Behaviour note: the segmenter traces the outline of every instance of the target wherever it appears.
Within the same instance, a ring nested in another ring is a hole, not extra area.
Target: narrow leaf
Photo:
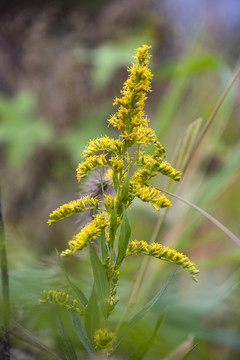
[[[109,232],[110,242],[113,243],[114,241],[117,229],[117,213],[115,207],[111,210],[110,228]]]
[[[73,324],[77,335],[83,346],[85,350],[89,357],[91,357],[92,351],[92,349],[91,344],[89,340],[84,326],[80,318],[79,314],[73,311],[71,311]]]
[[[121,193],[120,202],[124,200],[128,193],[129,187],[129,182],[130,178],[129,171],[128,171],[125,178],[123,182],[122,189]]]
[[[99,240],[101,251],[101,256],[103,260],[103,261],[107,259],[108,255],[109,255],[107,246],[106,244],[105,229],[103,229],[105,228],[101,229],[101,234],[99,238]]]
[[[60,317],[58,315],[58,328],[59,334],[61,341],[61,346],[63,351],[66,356],[66,359],[69,360],[77,360],[77,356],[69,336],[64,326]]]
[[[82,291],[71,281],[67,274],[65,269],[61,258],[57,250],[56,250],[58,261],[58,263],[60,267],[63,272],[68,283],[74,292],[76,296],[76,297],[81,305],[82,305],[84,309],[88,303],[88,301],[86,297]]]
[[[91,264],[95,281],[97,291],[102,311],[105,318],[109,317],[108,316],[108,304],[107,300],[109,295],[109,284],[107,275],[105,269],[92,245],[90,243],[90,256]]]
[[[115,191],[117,191],[118,187],[118,177],[116,172],[114,170],[113,173],[112,177]]]
[[[99,315],[99,311],[98,306],[97,297],[95,289],[95,285],[94,283],[93,287],[85,315],[85,326],[88,337],[93,345],[93,337],[95,330],[99,328],[100,326]]]
[[[173,277],[177,269],[175,269],[167,281],[164,285],[158,292],[134,317],[127,323],[123,326],[121,331],[120,332],[114,345],[113,351],[115,351],[127,334],[137,323],[140,319],[142,319],[145,314],[151,309],[160,298],[163,294],[167,288]]]
[[[119,266],[124,259],[131,234],[131,229],[126,215],[126,211],[124,208],[123,218],[122,223],[120,229],[120,233],[118,243],[118,257],[117,255],[116,265]]]
[[[153,332],[151,336],[148,340],[143,342],[134,352],[130,357],[129,360],[142,360],[144,356],[147,352],[152,346],[154,342],[155,338],[159,328],[163,321],[165,317],[166,311],[164,311],[160,316],[156,324]]]

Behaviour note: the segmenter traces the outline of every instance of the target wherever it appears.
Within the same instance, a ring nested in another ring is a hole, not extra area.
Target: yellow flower
[[[128,256],[134,254],[141,253],[152,256],[159,259],[174,263],[180,266],[189,273],[192,279],[197,282],[196,276],[195,275],[200,272],[196,268],[195,264],[185,255],[173,249],[170,249],[158,243],[147,244],[146,242],[142,241],[133,240],[129,243],[126,254]]]
[[[120,140],[118,140],[112,139],[107,136],[99,138],[90,141],[83,151],[82,155],[86,158],[95,154],[96,152],[101,151],[109,151],[113,152],[118,155],[121,154],[122,150],[122,144]]]
[[[132,133],[133,128],[141,126],[147,126],[148,120],[144,114],[144,104],[147,97],[145,93],[151,91],[150,81],[153,76],[151,72],[148,68],[148,61],[147,59],[151,57],[148,53],[149,46],[143,45],[143,47],[138,49],[136,57],[138,64],[134,63],[133,62],[132,67],[128,68],[129,75],[128,79],[124,82],[123,88],[121,92],[122,96],[121,98],[116,97],[113,104],[115,105],[119,105],[119,108],[116,114],[112,116],[109,120],[109,124],[110,124],[118,128],[122,133],[125,131]],[[131,146],[131,143],[128,145]]]
[[[83,212],[90,209],[97,208],[98,206],[98,201],[97,196],[93,198],[89,196],[85,196],[80,199],[72,201],[59,207],[55,210],[49,215],[51,219],[47,220],[49,225],[74,214]],[[86,205],[87,204],[90,206],[86,207]]]
[[[114,333],[106,329],[99,329],[95,331],[94,336],[94,342],[95,348],[102,351],[105,355],[109,355],[112,349],[113,341],[115,340],[115,336]]]
[[[75,299],[71,300],[70,295],[65,292],[54,290],[50,290],[48,293],[45,289],[44,291],[40,293],[42,299],[39,300],[39,303],[47,303],[52,302],[56,304],[61,305],[68,309],[69,310],[75,311],[82,315],[83,315],[84,311],[78,307],[78,301]]]
[[[117,172],[120,172],[124,167],[124,161],[118,157],[116,156],[114,156],[109,159],[109,160],[111,164],[112,169]]]
[[[105,159],[106,155],[107,154],[102,154],[98,156],[97,155],[91,156],[90,156],[83,162],[78,165],[77,172],[77,178],[79,182],[82,178],[86,177],[88,172],[95,169],[95,168],[107,166],[107,160]]]
[[[144,185],[144,183],[135,181],[131,181],[130,184],[130,190],[132,194],[134,197],[138,197],[140,199],[144,202],[150,203],[154,208],[154,209],[158,211],[162,208],[164,207],[171,206],[171,202],[166,198],[166,196],[161,193],[160,190],[150,186]]]
[[[91,241],[97,237],[101,231],[102,228],[104,228],[109,225],[109,221],[108,217],[104,214],[102,213],[98,213],[100,214],[95,215],[94,219],[91,222],[87,223],[83,229],[69,241],[68,246],[69,244],[69,249],[67,249],[61,253],[61,256],[67,257],[66,256],[74,255],[75,252],[81,250],[88,245],[89,241]]]

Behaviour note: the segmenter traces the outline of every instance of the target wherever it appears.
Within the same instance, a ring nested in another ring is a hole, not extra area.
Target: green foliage
[[[119,266],[126,256],[126,252],[130,238],[131,234],[131,229],[126,215],[126,211],[124,209],[122,223],[120,229],[120,233],[118,241],[118,253],[116,261],[116,266]]]
[[[142,342],[138,347],[133,353],[130,357],[129,360],[139,360],[143,359],[145,355],[152,346],[154,342],[158,331],[164,319],[166,311],[164,313],[160,315],[158,320],[157,321],[153,332],[151,336],[148,340]]]
[[[97,254],[95,250],[91,244],[90,245],[90,256],[91,264],[95,281],[96,287],[97,290],[102,312],[105,318],[107,318],[109,314],[109,308],[107,300],[109,296],[109,284],[106,272],[106,270],[103,265],[99,259]]]
[[[92,352],[92,348],[88,337],[85,329],[84,325],[79,316],[76,312],[72,312],[72,319],[75,330],[78,337],[84,347],[85,350],[88,356],[91,357]]]
[[[22,164],[31,153],[33,149],[37,144],[40,145],[48,143],[52,138],[53,134],[52,127],[44,120],[35,114],[35,102],[33,96],[28,92],[24,91],[18,93],[12,98],[1,96],[0,99],[0,144],[6,145],[7,149],[8,161],[12,164]]]
[[[66,330],[62,322],[60,317],[58,317],[58,328],[61,341],[61,346],[65,355],[67,360],[77,360],[77,356],[75,352],[74,347],[70,339],[69,335]]]
[[[151,208],[138,201],[131,204],[132,212],[127,212],[116,205],[111,208],[109,235],[103,228],[99,233],[98,239],[100,250],[90,244],[90,261],[93,277],[84,253],[80,258],[85,267],[80,270],[77,265],[70,265],[72,259],[64,265],[58,253],[58,262],[63,272],[68,291],[76,297],[82,309],[86,309],[85,316],[81,317],[76,313],[72,313],[72,322],[79,340],[75,341],[65,323],[71,324],[67,314],[64,322],[58,323],[58,327],[64,352],[67,359],[76,359],[76,353],[82,354],[79,339],[89,357],[94,353],[94,335],[97,329],[118,331],[111,351],[117,351],[122,357],[131,352],[130,360],[167,358],[184,343],[191,333],[199,346],[191,345],[179,354],[179,359],[193,358],[197,360],[217,360],[213,347],[227,349],[232,357],[238,358],[240,346],[238,333],[239,307],[239,272],[237,271],[240,257],[238,249],[220,231],[212,228],[202,215],[187,208],[173,199],[175,205],[156,215]],[[222,76],[227,67],[213,54],[202,52],[201,56],[190,51],[183,58],[160,69],[154,64],[157,77],[170,82],[154,113],[157,131],[164,143],[168,145],[168,154],[175,158],[174,167],[184,169],[201,134],[209,113],[215,106],[219,90],[226,87],[226,78]],[[178,190],[182,197],[203,208],[224,222],[237,233],[239,212],[237,193],[240,189],[237,181],[239,177],[240,150],[237,142],[230,143],[227,137],[228,130],[236,131],[234,121],[231,121],[233,109],[233,96],[229,95],[227,102],[221,107],[217,119],[213,121],[198,151],[194,156]],[[140,264],[140,256],[132,256],[123,263],[131,234],[129,222],[132,226],[132,236],[139,238],[151,238],[151,241],[159,241],[165,245],[188,251],[192,256],[197,258],[197,263],[201,270],[199,285],[190,284],[179,274],[173,279],[170,290],[162,295],[173,274],[168,281],[170,266],[161,261],[144,259]],[[63,146],[75,161],[79,161],[83,146],[91,131],[91,137],[99,136],[99,132],[105,133],[105,129],[99,124],[110,107],[106,105],[90,111],[81,120],[85,123],[83,130],[79,123],[58,139],[58,146]],[[36,273],[20,272],[10,273],[12,297],[32,306],[42,288],[42,283],[47,284],[48,278],[56,276],[46,269],[46,275],[38,277]],[[106,84],[117,67],[129,61],[129,44],[124,49],[117,46],[117,52],[111,58],[110,53],[115,50],[114,46],[101,46],[95,54],[95,66],[93,74],[98,85]],[[119,194],[120,203],[125,203],[131,190],[130,171],[121,183]],[[212,157],[220,158],[220,166],[211,172],[205,165],[204,161],[210,161]],[[119,173],[114,170],[112,178],[116,192],[119,188]],[[46,306],[40,327],[47,326],[48,308]],[[177,185],[169,180],[166,185],[166,189],[174,193]],[[210,84],[216,81],[215,91],[207,96],[208,80]],[[156,295],[156,290],[159,286],[159,279],[167,283]],[[0,131],[10,145],[15,139]],[[170,308],[162,324],[162,308]],[[32,323],[36,322],[41,313],[35,310]],[[21,291],[21,283],[27,284],[28,294]],[[70,280],[66,270],[71,272],[78,279]],[[152,179],[153,185],[159,186],[158,179]],[[120,280],[116,271],[120,267]],[[167,220],[162,228],[162,223],[167,215]],[[149,311],[153,317],[144,316]],[[204,75],[208,70],[209,81]],[[199,115],[203,118],[191,121]],[[167,139],[170,132],[173,140]],[[64,281],[59,282],[59,286],[64,286]],[[115,308],[118,299],[117,295],[121,299]],[[81,273],[81,284],[78,278]],[[155,228],[154,220],[158,220]],[[133,310],[136,315],[130,315]],[[153,322],[152,318],[159,320]]]
[[[95,285],[94,283],[92,290],[87,308],[85,316],[85,326],[88,337],[90,339],[92,346],[94,345],[93,340],[95,331],[100,328],[100,316],[98,306],[98,300],[97,295],[95,289]]]
[[[152,299],[128,322],[123,327],[120,331],[117,338],[116,343],[115,341],[113,352],[118,347],[132,327],[134,327],[144,316],[155,304],[161,297],[164,293],[172,279],[176,271],[175,269],[167,281],[164,285]]]

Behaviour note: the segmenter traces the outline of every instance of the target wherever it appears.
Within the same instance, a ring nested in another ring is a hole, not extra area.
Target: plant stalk
[[[3,323],[1,327],[0,351],[1,359],[6,360],[10,360],[10,343],[9,339],[10,319],[10,315],[9,292],[8,268],[7,260],[6,243],[4,229],[4,225],[2,213],[1,202],[1,193],[0,196],[0,251],[1,263],[2,285],[3,307],[3,313],[2,315],[3,319]]]

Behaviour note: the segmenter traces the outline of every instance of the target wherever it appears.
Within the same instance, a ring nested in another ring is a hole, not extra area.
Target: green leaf
[[[77,335],[81,342],[85,350],[89,357],[91,357],[92,353],[92,349],[91,344],[87,335],[86,330],[80,318],[79,314],[73,311],[71,311],[73,324]]]
[[[182,359],[183,360],[187,360],[188,359],[190,354],[192,353],[195,348],[195,347],[199,345],[197,342],[185,355]]]
[[[130,176],[129,171],[128,171],[126,176],[123,182],[121,195],[120,200],[120,202],[124,200],[128,193],[129,188],[129,184]]]
[[[58,261],[58,263],[70,287],[71,287],[75,294],[81,306],[82,305],[84,309],[88,303],[88,301],[86,297],[82,291],[71,281],[67,274],[65,269],[61,258],[60,255],[57,250],[56,250]]]
[[[71,341],[66,329],[65,328],[59,315],[58,317],[58,328],[59,334],[61,341],[61,346],[63,351],[66,356],[66,359],[69,360],[77,360],[77,356],[75,352],[74,348]]]
[[[110,242],[113,243],[114,241],[117,229],[117,213],[115,207],[111,210],[110,228],[109,232]]]
[[[122,223],[120,229],[120,233],[118,243],[118,257],[117,255],[116,265],[119,266],[124,259],[131,234],[131,229],[126,215],[126,211],[124,208],[123,218]]]
[[[113,182],[115,191],[117,192],[118,186],[118,177],[116,172],[114,170],[113,173],[112,178]]]
[[[106,271],[97,254],[95,250],[91,244],[89,244],[90,250],[90,258],[94,277],[97,291],[103,315],[106,319],[108,316],[108,302],[107,302],[109,294],[109,284],[107,275]]]
[[[101,229],[101,234],[99,238],[99,240],[101,251],[101,256],[103,260],[103,261],[107,259],[109,255],[107,246],[106,244],[105,229],[103,229],[105,228]]]
[[[145,314],[151,309],[164,293],[172,279],[177,269],[175,269],[172,273],[167,281],[164,285],[152,299],[134,316],[133,317],[130,321],[123,326],[121,331],[120,332],[114,345],[113,351],[115,351],[130,330],[131,329],[135,326],[140,319],[142,319]]]
[[[97,298],[96,292],[95,289],[95,284],[94,284],[88,304],[88,306],[85,315],[85,326],[88,337],[93,345],[93,339],[94,333],[96,329],[100,328],[99,313]]]
[[[150,338],[142,343],[130,357],[129,360],[139,360],[143,359],[144,356],[151,347],[153,345],[157,332],[165,317],[166,311],[166,309],[160,316],[155,326],[153,333]]]

